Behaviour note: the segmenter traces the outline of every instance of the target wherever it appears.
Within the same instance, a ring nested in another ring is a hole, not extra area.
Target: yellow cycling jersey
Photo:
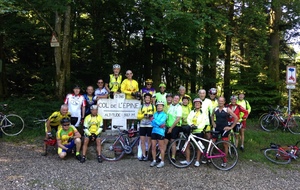
[[[103,125],[103,119],[100,115],[92,116],[90,113],[89,115],[85,117],[84,122],[84,133],[88,136],[89,136],[93,133],[97,135],[101,133],[102,132],[102,128],[101,128]]]
[[[110,74],[109,88],[112,92],[116,92],[120,89],[122,80],[122,75],[119,75],[117,78],[113,75],[115,74]]]
[[[49,118],[48,117],[47,121],[50,120],[50,127],[59,127],[58,129],[58,131],[61,126],[60,125],[60,121],[64,118],[71,118],[71,114],[69,111],[66,115],[62,115],[60,111],[56,111],[54,112],[53,112]],[[45,130],[47,133],[47,127],[45,122]]]
[[[154,105],[152,104],[147,104],[149,105],[144,104],[142,105],[141,106],[141,107],[138,112],[138,116],[137,118],[138,120],[142,120],[143,119],[145,114],[149,114],[153,115],[156,111],[156,109]]]
[[[70,137],[74,137],[76,132],[78,132],[76,128],[72,125],[70,125],[68,130],[65,130],[61,128],[59,129],[56,136],[57,138],[57,140],[61,140],[61,144],[63,145],[68,144],[68,141]]]
[[[205,127],[206,123],[205,118],[205,114],[200,110],[198,111],[192,110],[189,114],[187,118],[187,121],[188,125],[193,125],[197,126],[197,129],[194,130],[193,133],[201,133]]]
[[[185,94],[184,96],[180,97],[179,103],[182,105],[182,98],[184,97],[188,97],[189,98],[189,102],[188,105],[191,110],[193,105],[192,106],[192,102],[191,97],[189,95]]]
[[[132,80],[125,79],[125,81],[124,79],[121,85],[121,92],[125,94],[126,95],[126,99],[134,99],[134,98],[131,94],[131,93],[138,92],[139,90],[138,84],[137,81],[132,79]]]

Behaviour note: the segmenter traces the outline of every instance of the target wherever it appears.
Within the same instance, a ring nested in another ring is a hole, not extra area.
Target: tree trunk
[[[4,35],[2,34],[0,34],[0,101],[3,101],[4,99],[7,95],[7,90],[6,75],[5,62],[3,49],[4,47]]]
[[[163,47],[162,43],[156,42],[154,43],[153,54],[153,62],[152,73],[152,77],[154,84],[153,82],[153,87],[157,89],[160,83],[161,83],[162,69],[162,63]]]
[[[224,96],[226,99],[228,101],[231,93],[230,86],[230,66],[231,58],[232,36],[233,24],[234,8],[234,2],[235,1],[231,0],[229,4],[229,10],[228,14],[229,24],[229,34],[226,35],[225,46],[225,60],[224,79]]]

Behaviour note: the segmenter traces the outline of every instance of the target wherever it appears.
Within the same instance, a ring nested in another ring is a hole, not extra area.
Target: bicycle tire
[[[268,132],[275,131],[279,126],[279,122],[275,115],[267,114],[269,115],[265,115],[262,119],[260,125],[262,129]]]
[[[124,155],[125,154],[125,150],[123,149],[123,145],[124,143],[119,139],[119,136],[108,135],[106,136],[101,137],[102,141],[101,142],[102,151],[101,152],[101,156],[104,160],[109,161],[117,161],[121,159]]]
[[[300,134],[300,128],[299,121],[300,123],[300,118],[296,117],[292,117],[288,122],[286,125],[289,131],[293,134]]]
[[[263,118],[270,113],[264,113],[259,117],[258,121],[259,125],[261,123],[262,119]]]
[[[287,164],[291,162],[291,158],[286,151],[283,151],[279,149],[271,148],[269,148],[264,151],[264,156],[270,161],[277,164],[283,164],[283,165]]]
[[[231,143],[236,147],[236,137],[234,132],[232,130],[229,134],[229,138]]]
[[[23,119],[19,116],[15,114],[9,114],[4,117],[1,122],[1,129],[4,134],[8,136],[15,136],[19,134],[23,131],[24,127],[24,123]]]
[[[187,140],[188,139],[180,138],[173,141],[168,148],[167,155],[168,153],[168,158],[171,164],[178,168],[184,168],[189,166],[193,161],[195,157],[196,152],[195,149],[194,144],[190,142],[190,162],[187,164],[181,164],[180,161],[182,161],[186,160],[186,151],[184,152],[181,151]],[[179,150],[176,150],[175,156],[175,160],[172,159],[172,145],[174,145],[175,143],[175,146],[179,145]]]
[[[216,145],[212,147],[209,153],[210,156],[213,156],[220,155],[220,151],[217,149],[219,149],[225,153],[226,153],[224,146],[226,144],[228,147],[228,151],[227,156],[217,158],[213,158],[212,157],[211,162],[214,166],[215,167],[220,170],[227,171],[233,168],[237,164],[238,160],[238,153],[236,148],[234,145],[227,141],[219,141],[214,144]],[[223,163],[226,163],[226,166],[222,166]],[[217,147],[219,148],[216,148]],[[232,151],[229,151],[230,150]]]

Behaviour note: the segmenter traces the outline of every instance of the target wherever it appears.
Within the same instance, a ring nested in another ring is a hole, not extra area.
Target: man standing
[[[113,98],[115,93],[121,92],[120,87],[121,89],[122,75],[120,75],[120,71],[121,67],[119,64],[114,64],[113,67],[113,74],[110,74],[106,82],[105,83],[105,87],[108,92],[109,92],[110,96],[110,98]]]
[[[155,93],[153,96],[153,102],[151,103],[155,104],[156,101],[160,101],[164,102],[164,105],[168,104],[167,103],[166,97],[167,93],[165,92],[166,88],[166,85],[163,83],[162,82],[159,86],[159,92]]]

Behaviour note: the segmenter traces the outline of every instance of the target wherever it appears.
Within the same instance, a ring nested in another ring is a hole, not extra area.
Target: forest
[[[137,80],[142,88],[147,77],[153,79],[155,88],[162,82],[166,83],[168,92],[175,93],[180,85],[185,86],[188,94],[195,96],[199,89],[209,89],[215,86],[218,90],[218,95],[227,98],[243,90],[246,94],[246,99],[251,103],[252,109],[258,113],[264,110],[267,105],[287,105],[288,95],[286,85],[286,66],[293,66],[299,67],[300,59],[293,47],[300,44],[300,0],[121,0],[92,0],[88,1],[76,0],[0,0],[0,101],[12,98],[24,98],[37,101],[62,100],[75,83],[81,85],[83,90],[88,85],[96,85],[96,81],[112,72],[112,65],[116,63],[121,64],[123,77],[127,69],[132,70],[134,74],[133,78]],[[300,110],[299,100],[300,96],[297,84],[292,91],[292,109]],[[59,47],[51,47],[50,41],[53,36],[59,41]]]

